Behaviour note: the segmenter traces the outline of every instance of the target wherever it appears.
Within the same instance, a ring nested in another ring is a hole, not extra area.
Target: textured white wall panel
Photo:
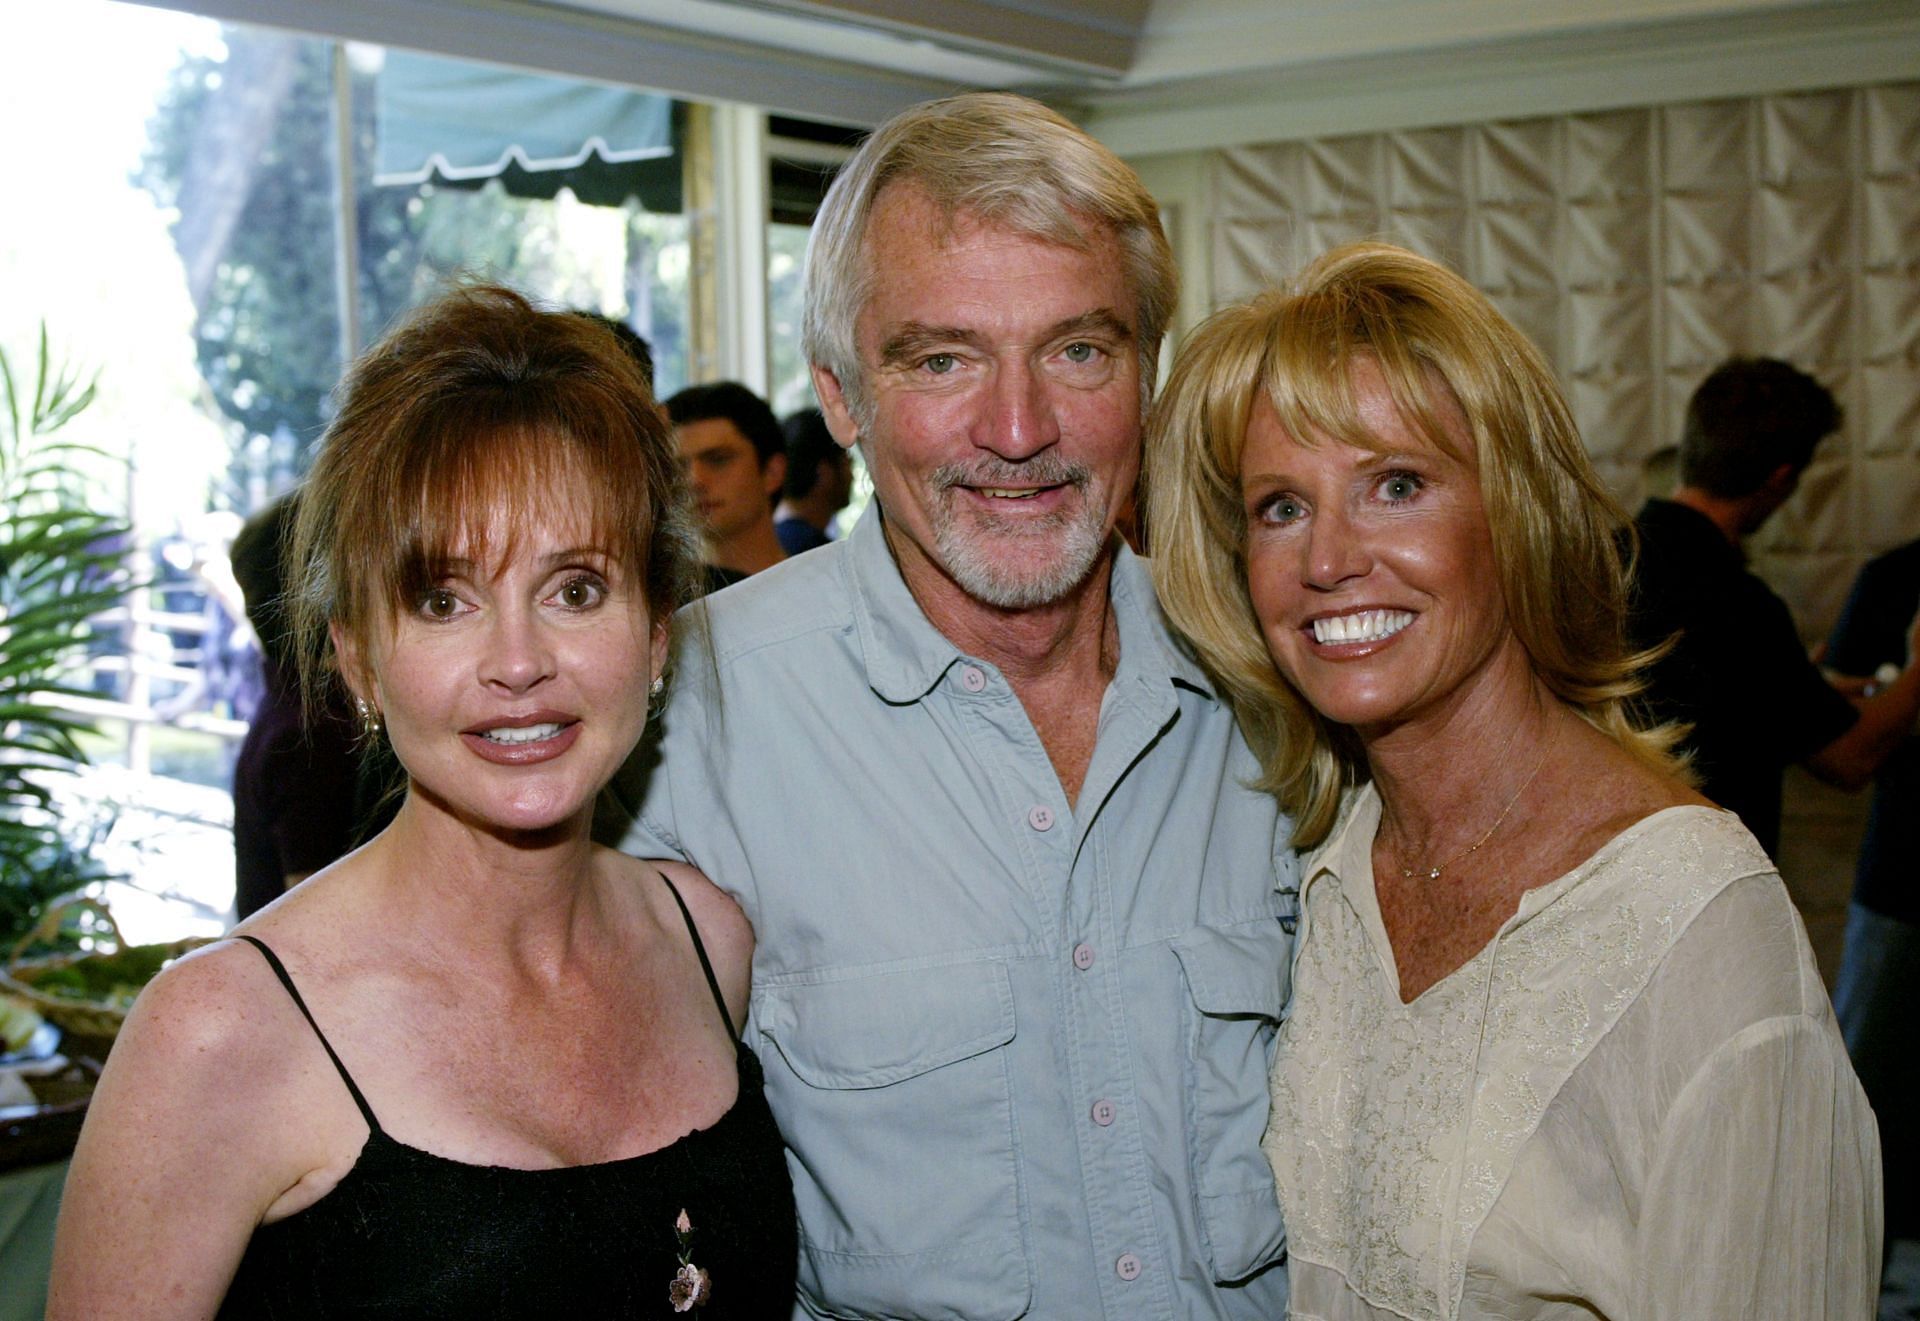
[[[1916,364],[1909,341],[1908,357],[1870,364],[1862,369],[1863,384],[1861,409],[1850,421],[1849,430],[1855,438],[1857,452],[1874,459],[1911,459],[1916,435],[1920,435],[1920,364]],[[1920,290],[1909,290],[1908,308],[1920,318]]]
[[[1542,121],[1555,127],[1565,142],[1560,171],[1560,189],[1572,201],[1643,199],[1652,190],[1651,117],[1642,111],[1621,111]]]
[[[1551,207],[1557,203],[1556,175],[1557,171],[1556,127],[1552,121],[1539,120],[1505,125],[1489,125],[1466,142],[1472,153],[1479,201],[1488,206],[1539,204]]]
[[[1860,95],[1866,127],[1865,142],[1866,169],[1870,177],[1912,177],[1920,157],[1920,84],[1896,84],[1864,90]]]
[[[1402,242],[1457,266],[1540,345],[1560,373],[1600,471],[1629,504],[1644,495],[1646,459],[1676,441],[1686,397],[1710,368],[1732,353],[1780,355],[1813,372],[1837,392],[1848,412],[1844,432],[1824,446],[1794,499],[1754,546],[1761,571],[1786,594],[1809,639],[1825,632],[1858,565],[1871,554],[1920,534],[1920,82],[1283,142],[1223,150],[1209,156],[1206,208],[1212,216],[1212,289],[1220,302],[1242,297],[1342,241],[1375,236]]]

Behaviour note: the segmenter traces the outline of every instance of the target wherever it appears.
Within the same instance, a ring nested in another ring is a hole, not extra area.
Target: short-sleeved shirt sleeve
[[[1874,559],[1862,569],[1829,638],[1825,662],[1843,674],[1871,677],[1883,664],[1906,665],[1908,636],[1916,610],[1920,610],[1920,541],[1915,541]]]
[[[1920,738],[1909,738],[1879,767],[1873,801],[1858,860],[1854,901],[1877,913],[1920,925],[1920,889],[1914,882],[1916,861],[1920,861],[1920,816],[1911,809],[1920,799]],[[1914,541],[1874,559],[1860,573],[1828,642],[1827,663],[1844,675],[1872,676],[1884,665],[1903,666],[1908,663],[1908,637],[1916,610],[1920,608],[1920,541]]]
[[[1858,717],[1851,703],[1828,683],[1806,653],[1785,603],[1744,566],[1739,553],[1702,514],[1673,502],[1650,500],[1636,521],[1641,541],[1630,624],[1634,642],[1643,648],[1678,639],[1649,675],[1648,704],[1657,720],[1684,721],[1693,727],[1685,740],[1707,797],[1737,814],[1771,856],[1778,850],[1782,772],[1842,735]]]

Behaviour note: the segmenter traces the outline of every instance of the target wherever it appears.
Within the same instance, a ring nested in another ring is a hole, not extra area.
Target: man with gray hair
[[[1285,1312],[1284,1234],[1260,1140],[1267,1113],[1266,1072],[1285,995],[1297,877],[1288,832],[1216,688],[1168,635],[1144,567],[1113,532],[1139,473],[1142,421],[1177,283],[1153,200],[1127,165],[1050,110],[1019,97],[982,93],[919,106],[878,129],[841,172],[815,225],[803,341],[827,421],[841,445],[862,447],[875,501],[846,539],[773,568],[710,602],[710,656],[684,660],[651,770],[643,756],[621,788],[629,852],[688,857],[738,898],[757,930],[750,1038],[788,1147],[801,1226],[800,1315],[985,1318],[1274,1318]]]

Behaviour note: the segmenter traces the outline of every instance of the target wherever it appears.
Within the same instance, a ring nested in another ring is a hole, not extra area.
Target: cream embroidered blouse
[[[1848,1062],[1797,914],[1766,856],[1733,815],[1702,807],[1671,808],[1634,824],[1570,873],[1526,894],[1517,913],[1472,960],[1405,1006],[1374,890],[1370,857],[1381,805],[1371,786],[1352,793],[1334,835],[1305,862],[1292,1008],[1271,1075],[1273,1107],[1265,1144],[1290,1234],[1291,1316],[1325,1321],[1473,1317],[1527,1319],[1871,1318],[1881,1249],[1881,1175],[1875,1122]]]

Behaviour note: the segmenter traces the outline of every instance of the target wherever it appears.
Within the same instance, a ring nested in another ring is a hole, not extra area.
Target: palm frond
[[[88,497],[88,472],[109,457],[96,446],[60,433],[97,400],[98,376],[56,359],[43,322],[32,367],[21,372],[0,348],[0,939],[10,946],[15,933],[34,922],[46,901],[104,874],[88,853],[100,836],[62,818],[48,784],[86,763],[80,739],[94,724],[46,700],[94,696],[70,682],[69,672],[90,634],[90,617],[123,601],[131,576],[113,549],[127,532],[124,522],[100,512]]]

